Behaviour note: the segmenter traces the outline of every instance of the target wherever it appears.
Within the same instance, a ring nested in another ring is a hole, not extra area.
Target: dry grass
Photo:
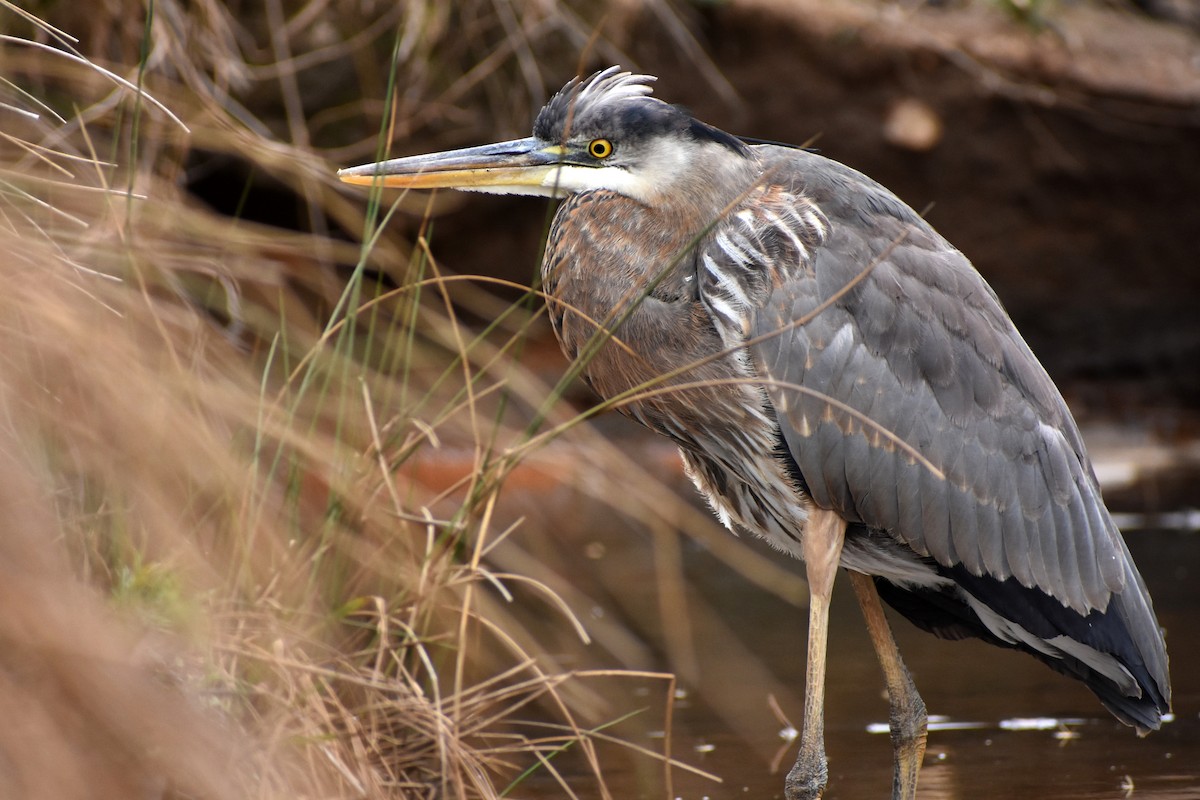
[[[711,627],[717,618],[683,579],[676,530],[685,526],[728,564],[790,600],[799,596],[797,579],[714,530],[706,514],[665,494],[654,473],[597,436],[521,358],[538,303],[498,303],[479,279],[446,275],[427,248],[424,199],[363,197],[336,184],[333,169],[379,157],[393,140],[412,150],[518,135],[564,77],[600,63],[629,63],[618,47],[628,3],[437,0],[233,4],[224,0],[154,0],[133,13],[125,2],[47,4],[45,21],[0,0],[6,35],[0,46],[0,508],[0,796],[36,798],[135,797],[391,797],[488,798],[523,793],[531,771],[565,796],[610,796],[604,773],[614,750],[632,755],[670,791],[670,735],[655,753],[609,733],[632,709],[606,701],[603,685],[650,688],[645,727],[670,730],[673,677],[657,673],[638,636],[610,620],[581,625],[572,612],[593,604],[548,551],[558,532],[514,527],[500,490],[518,464],[553,475],[593,503],[612,502],[652,533],[666,655],[684,678],[699,677],[687,606]],[[471,466],[444,486],[418,480],[421,464],[453,450]],[[719,91],[726,90],[680,24],[657,2],[648,6]],[[555,437],[586,453],[591,469],[575,469],[536,447]],[[590,638],[592,670],[571,670],[568,652]],[[728,651],[726,673],[772,678]],[[722,686],[731,726],[746,699]],[[213,175],[231,197],[196,189]],[[482,332],[459,319],[493,320]],[[541,437],[528,420],[545,417]]]
[[[235,9],[223,2],[164,0],[131,14],[127,3],[58,4],[47,22],[0,1],[9,36],[0,45],[0,112],[6,116],[0,153],[0,520],[0,711],[8,721],[1,736],[0,795],[27,797],[495,797],[531,769],[557,776],[560,763],[576,775],[562,789],[606,796],[597,746],[621,711],[603,705],[588,681],[626,680],[656,687],[653,715],[669,714],[670,677],[643,672],[574,674],[558,665],[527,619],[554,614],[553,629],[587,637],[561,595],[571,584],[511,542],[498,562],[498,546],[513,531],[495,515],[499,487],[518,460],[534,409],[561,425],[573,416],[517,358],[533,311],[499,304],[470,284],[444,277],[417,240],[380,232],[386,210],[335,187],[331,167],[373,156],[382,131],[418,137],[464,122],[460,108],[490,108],[515,127],[590,47],[615,60],[615,48],[567,4],[330,2]],[[291,230],[202,206],[186,190],[196,173],[222,158],[246,167],[246,198],[265,176],[291,199],[298,224]],[[469,453],[475,469],[458,485],[437,492],[405,477],[405,466],[426,453],[453,446]],[[463,308],[498,322],[481,335],[457,321]],[[649,491],[621,499],[650,509]],[[659,525],[684,512],[658,507]],[[529,566],[521,575],[503,573],[500,563]],[[594,441],[598,458],[621,458]]]

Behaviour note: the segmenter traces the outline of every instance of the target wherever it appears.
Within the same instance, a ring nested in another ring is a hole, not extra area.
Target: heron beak
[[[462,190],[500,193],[547,194],[552,192],[558,167],[564,164],[565,148],[530,137],[521,139],[437,153],[400,158],[339,170],[337,176],[344,182],[357,185],[379,185],[387,187],[414,189],[453,188]]]

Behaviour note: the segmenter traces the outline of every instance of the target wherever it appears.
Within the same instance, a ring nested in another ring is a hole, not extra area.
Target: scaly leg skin
[[[885,678],[889,698],[890,730],[894,751],[893,800],[915,800],[918,775],[925,751],[927,732],[926,708],[902,659],[883,611],[882,605],[872,577],[851,571],[850,575],[853,586]]]
[[[824,745],[823,712],[829,602],[840,559],[846,524],[835,512],[813,507],[809,514],[804,533],[803,550],[810,595],[808,644],[804,711],[799,754],[785,781],[785,797],[789,800],[819,800],[826,786],[828,774]]]

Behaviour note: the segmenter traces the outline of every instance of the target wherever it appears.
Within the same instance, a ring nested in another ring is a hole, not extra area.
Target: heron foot
[[[892,701],[889,725],[894,754],[893,800],[911,800],[915,798],[918,775],[924,756],[927,738],[927,714],[924,702],[914,689],[905,694],[903,701]]]
[[[827,765],[824,753],[817,754],[815,758],[807,757],[802,751],[795,764],[786,776],[785,783],[785,800],[820,800],[827,785],[828,779]]]

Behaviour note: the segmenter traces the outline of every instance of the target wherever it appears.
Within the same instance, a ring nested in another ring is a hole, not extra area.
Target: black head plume
[[[533,128],[533,135],[545,141],[560,142],[573,138],[607,137],[617,142],[630,142],[669,134],[722,144],[739,153],[745,153],[745,145],[735,137],[697,120],[686,111],[652,96],[651,84],[657,80],[654,76],[630,73],[613,66],[598,72],[585,79],[576,78],[567,83],[538,113]]]

